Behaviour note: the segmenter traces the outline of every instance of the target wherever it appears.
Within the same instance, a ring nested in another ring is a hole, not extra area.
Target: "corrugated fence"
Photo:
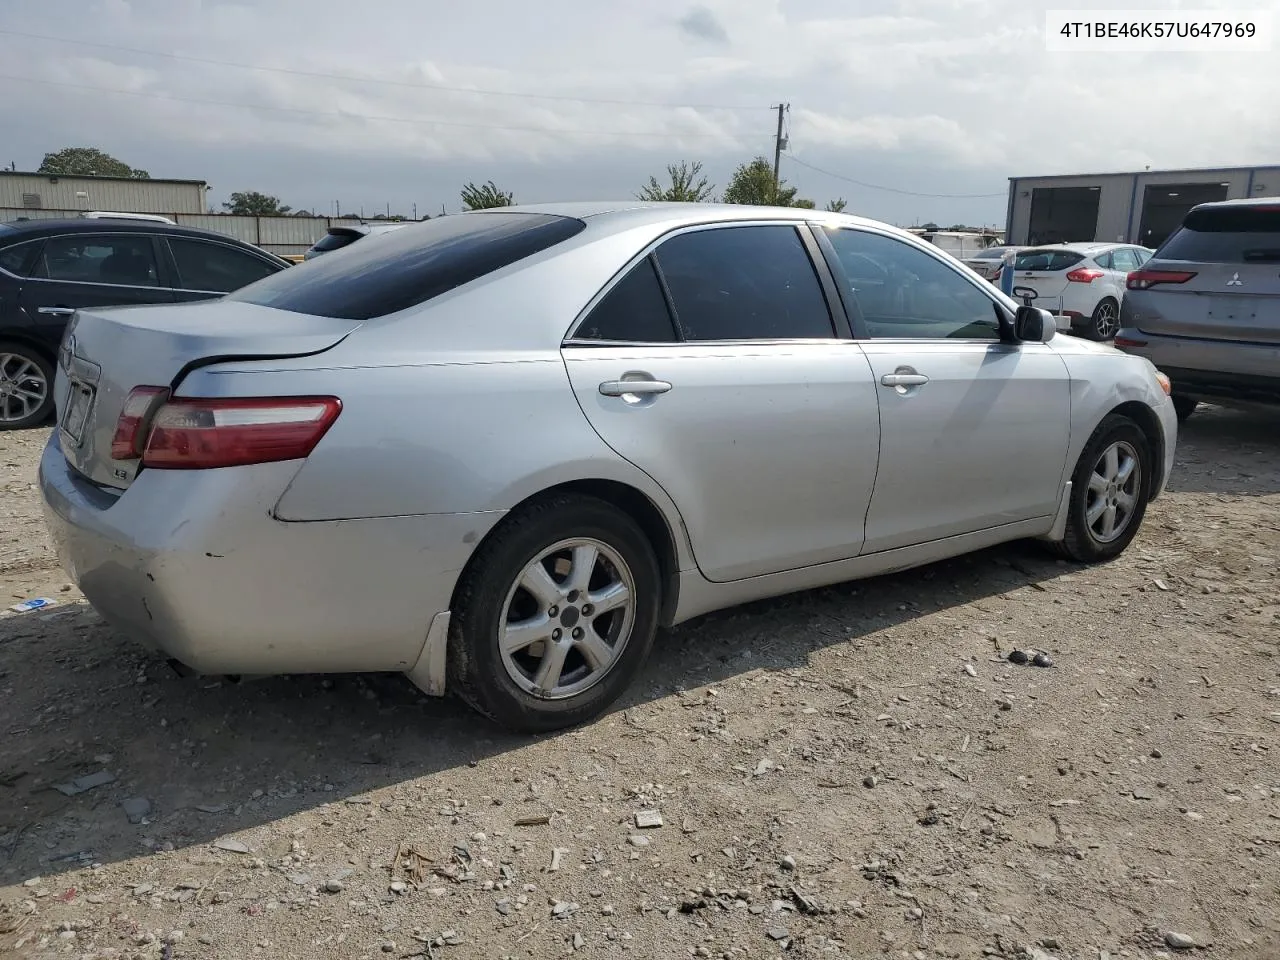
[[[218,232],[256,245],[278,255],[301,254],[326,233],[332,220],[325,217],[295,216],[266,216],[262,217],[208,214],[174,214],[162,214],[181,225]],[[0,222],[13,221],[21,218],[36,219],[62,219],[79,217],[82,211],[0,207]],[[338,219],[337,223],[350,223],[354,221]]]

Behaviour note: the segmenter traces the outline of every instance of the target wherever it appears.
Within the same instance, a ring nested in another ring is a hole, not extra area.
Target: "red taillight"
[[[1159,284],[1179,284],[1184,283],[1196,276],[1196,272],[1190,271],[1174,271],[1141,269],[1127,274],[1126,284],[1127,288],[1133,290],[1144,290]]]
[[[1065,274],[1069,282],[1089,283],[1104,276],[1104,272],[1100,269],[1088,268],[1078,268]]]
[[[171,398],[154,414],[142,453],[143,467],[169,469],[202,469],[254,464],[304,458],[308,456],[341,412],[341,403],[336,397],[284,397],[276,398],[231,398],[221,399]]]
[[[1147,346],[1148,342],[1144,340],[1139,340],[1118,336],[1113,339],[1113,345],[1118,348],[1138,348]]]
[[[115,460],[135,460],[141,455],[146,423],[155,410],[169,395],[168,387],[152,386],[138,386],[133,389],[126,399],[118,419],[111,445],[111,457]]]

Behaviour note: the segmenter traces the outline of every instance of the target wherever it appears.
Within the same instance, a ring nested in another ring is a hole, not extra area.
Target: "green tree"
[[[292,207],[282,204],[279,198],[254,191],[232,192],[229,202],[223,202],[223,207],[232,215],[259,216],[284,215],[289,213]]]
[[[707,177],[701,176],[702,164],[696,161],[690,164],[682,160],[679,164],[669,164],[667,170],[670,184],[664,187],[655,176],[651,176],[648,183],[637,195],[637,199],[644,201],[673,202],[704,202],[712,200],[714,185],[709,184]]]
[[[786,186],[786,180],[781,178],[775,187],[772,165],[763,157],[757,157],[750,162],[737,167],[723,196],[725,203],[814,208],[813,201],[797,199],[798,188]]]
[[[838,198],[828,202],[825,208],[827,212],[843,212],[847,206],[847,202],[842,198]]]
[[[921,229],[928,231],[936,231],[941,228],[935,223],[933,222],[929,222],[924,224]]]
[[[68,147],[55,152],[46,153],[37,171],[42,174],[76,176],[122,177],[140,179],[149,179],[149,172],[134,168],[96,148],[88,147]]]
[[[514,197],[512,193],[502,191],[491,180],[483,184],[479,185],[469,182],[463,188],[460,195],[464,210],[476,210],[510,206],[514,204]]]

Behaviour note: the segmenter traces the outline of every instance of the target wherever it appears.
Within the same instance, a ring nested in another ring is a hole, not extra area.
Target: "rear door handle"
[[[653,395],[665,393],[672,389],[672,383],[658,380],[616,380],[602,382],[599,386],[599,391],[601,395],[612,397],[620,397],[624,395]]]
[[[929,382],[929,378],[921,374],[903,374],[896,373],[882,375],[881,381],[882,385],[892,387],[902,387],[917,386],[925,384]]]
[[[43,306],[38,308],[38,313],[43,315],[64,316],[72,316],[75,312],[75,308],[52,306]]]

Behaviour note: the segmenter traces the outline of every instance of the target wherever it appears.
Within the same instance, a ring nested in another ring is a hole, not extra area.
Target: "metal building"
[[[1005,241],[1013,245],[1033,245],[1061,242],[1093,241],[1137,243],[1154,249],[1178,227],[1187,211],[1197,203],[1280,194],[1280,166],[1215,168],[1079,175],[1010,178]]]
[[[206,185],[205,181],[55,175],[15,171],[0,171],[0,208],[14,208],[26,210],[91,211],[95,210],[121,212],[171,214],[203,214],[207,212]]]

